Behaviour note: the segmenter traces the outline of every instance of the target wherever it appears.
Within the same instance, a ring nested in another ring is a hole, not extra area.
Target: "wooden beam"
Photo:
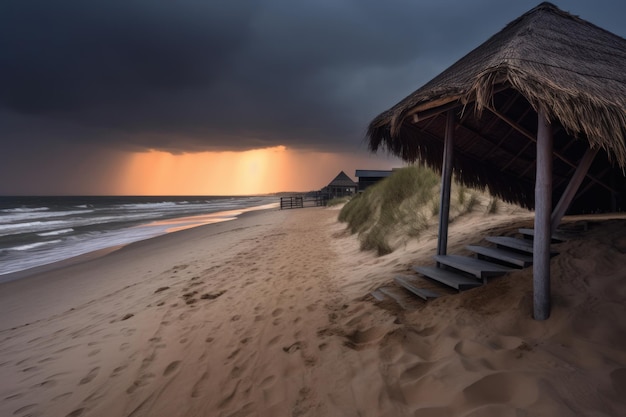
[[[481,159],[481,161],[483,161],[487,159],[495,150],[501,147],[505,140],[507,140],[511,134],[514,130],[515,129],[510,128],[508,132],[504,135],[496,145],[496,146],[489,150]],[[517,122],[521,121],[527,114],[530,110],[530,108],[527,108],[518,119]],[[493,120],[498,120],[497,118]]]
[[[594,184],[593,182],[589,182],[584,188],[577,193],[574,199],[575,200],[577,200],[581,198],[585,193],[591,189]],[[610,165],[598,174],[601,178],[602,177],[608,173],[611,169]]]
[[[563,193],[559,201],[553,211],[551,217],[551,228],[553,234],[560,223],[562,218],[573,200],[593,161],[599,150],[599,148],[588,148],[578,165],[571,179]]]
[[[544,111],[540,110],[538,116],[536,181],[535,186],[535,218],[534,225],[535,233],[533,247],[533,315],[535,320],[546,320],[550,315],[551,304],[550,299],[550,251],[551,233],[552,177],[553,139],[551,126]]]
[[[529,132],[510,119],[506,116],[490,106],[485,106],[486,108],[502,120],[508,124],[516,130],[521,134],[526,137],[530,140],[536,143],[537,139]],[[587,176],[594,182],[608,190],[614,193],[618,193],[618,191],[608,185],[599,179],[591,175]],[[575,164],[559,152],[554,150],[553,154],[559,159],[571,167],[576,169],[576,164]]]
[[[513,159],[508,162],[505,166],[500,169],[501,172],[503,172],[519,158],[533,142],[528,141],[525,145],[524,145],[520,151],[518,151],[518,152]]]
[[[457,96],[450,96],[424,102],[416,106],[412,109],[406,112],[406,117],[405,115],[404,120],[406,120],[416,114],[422,113],[423,114],[431,114],[434,116],[445,112],[450,108],[445,106],[455,105],[454,106],[458,105],[463,96],[459,95]]]
[[[446,113],[450,110],[455,110],[463,106],[462,104],[455,100],[455,101],[445,104],[439,107],[429,109],[417,112],[412,114],[412,119],[413,123],[417,123],[424,120],[437,116],[443,113]]]
[[[454,128],[456,115],[454,110],[448,110],[447,114],[444,147],[444,154],[442,168],[442,180],[440,204],[439,217],[438,246],[437,255],[446,255],[447,251],[447,245],[451,187],[454,144]]]

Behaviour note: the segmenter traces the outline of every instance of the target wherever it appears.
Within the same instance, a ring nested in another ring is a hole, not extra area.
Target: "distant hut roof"
[[[339,187],[355,187],[357,186],[356,182],[355,182],[347,176],[343,170],[328,184],[329,188],[330,186]]]
[[[373,120],[368,127],[369,148],[373,151],[383,148],[407,161],[420,160],[437,169],[441,167],[446,110],[455,108],[461,118],[455,134],[455,149],[454,169],[458,180],[468,185],[489,187],[491,192],[507,200],[529,207],[534,207],[534,143],[538,109],[544,110],[552,122],[555,134],[555,165],[554,169],[555,193],[561,192],[587,145],[604,150],[592,166],[586,200],[592,200],[608,192],[614,195],[626,189],[614,181],[616,176],[623,178],[622,170],[626,165],[626,40],[564,11],[549,3],[542,3],[517,19],[419,89]]]
[[[370,177],[381,178],[390,176],[392,174],[393,170],[356,170],[355,172],[355,176],[359,178],[365,178]]]

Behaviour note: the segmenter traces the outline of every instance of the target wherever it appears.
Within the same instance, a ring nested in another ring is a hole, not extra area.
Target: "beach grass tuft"
[[[350,196],[345,196],[341,197],[336,197],[331,199],[327,201],[326,206],[329,207],[336,206],[347,203],[350,200]]]
[[[428,217],[423,212],[436,194],[437,176],[432,170],[419,165],[415,165],[394,171],[392,175],[369,188],[364,192],[354,197],[344,206],[339,215],[339,221],[346,222],[351,232],[359,234],[362,250],[375,250],[380,256],[392,252],[393,248],[391,241],[392,234],[400,228],[410,230],[410,235],[417,236],[422,230],[428,226]]]
[[[396,170],[391,175],[353,197],[344,205],[339,214],[339,221],[345,222],[351,233],[358,234],[361,250],[374,250],[379,256],[391,253],[397,247],[409,239],[419,237],[424,230],[437,223],[440,209],[440,178],[433,170],[421,165],[413,165],[408,167]],[[461,216],[477,211],[483,205],[483,213],[494,214],[498,209],[497,200],[483,191],[472,189],[454,182],[450,207],[450,222]]]
[[[499,209],[499,205],[498,200],[496,197],[491,197],[489,202],[487,206],[487,214],[495,214],[497,213]]]

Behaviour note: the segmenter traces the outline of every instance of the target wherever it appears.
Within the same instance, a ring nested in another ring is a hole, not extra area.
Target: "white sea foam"
[[[33,210],[33,211],[10,212],[9,214],[4,214],[0,215],[0,223],[12,223],[21,222],[33,219],[42,219],[73,216],[76,215],[92,213],[94,210],[78,210],[56,211]]]
[[[37,235],[42,237],[49,236],[53,236],[70,233],[74,231],[74,229],[70,228],[66,228],[64,229],[54,230],[49,232],[37,233]]]
[[[55,220],[57,221],[40,221],[21,223],[0,224],[0,236],[23,233],[28,231],[45,230],[58,229],[63,226],[68,225],[68,221]]]
[[[53,244],[56,244],[61,242],[61,240],[55,240],[51,241],[39,242],[8,248],[8,250],[23,251],[32,249],[36,248]]]
[[[166,208],[170,207],[175,208],[178,204],[175,202],[159,202],[157,203],[145,203],[123,204],[118,206],[122,208],[133,210],[133,209],[146,210],[152,210],[162,208]]]
[[[0,213],[18,213],[37,212],[46,211],[50,209],[49,207],[37,207],[33,208],[21,207],[17,207],[19,208],[2,209],[1,208]]]

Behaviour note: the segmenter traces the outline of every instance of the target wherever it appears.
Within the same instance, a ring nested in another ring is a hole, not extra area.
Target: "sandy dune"
[[[0,285],[0,416],[164,416],[626,416],[626,220],[593,220],[581,238],[560,244],[552,262],[554,305],[551,319],[541,323],[531,320],[531,270],[518,271],[475,290],[446,296],[425,304],[392,286],[393,274],[406,273],[414,263],[428,264],[436,246],[435,228],[391,254],[380,258],[358,251],[358,243],[336,220],[337,210],[314,208],[289,211],[270,211],[246,215],[235,221],[187,230],[128,246],[105,256]],[[506,234],[531,223],[531,214],[521,212],[490,216],[475,213],[452,222],[449,251],[462,254],[464,244],[476,243],[488,233]],[[377,301],[368,293],[382,286],[398,294],[398,300]]]

